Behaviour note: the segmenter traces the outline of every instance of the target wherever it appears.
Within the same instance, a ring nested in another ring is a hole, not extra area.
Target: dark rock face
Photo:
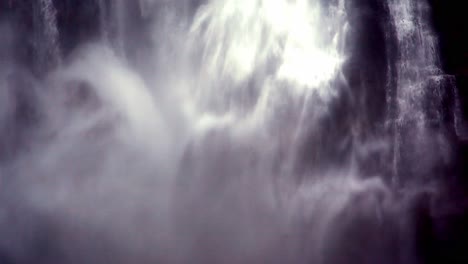
[[[98,5],[98,1],[86,0],[82,1],[66,0],[55,0],[54,5],[57,10],[57,24],[60,34],[60,43],[63,51],[66,55],[75,48],[78,43],[90,40],[99,36],[100,22],[99,17],[106,14],[101,14]]]
[[[450,74],[467,74],[466,70],[468,65],[468,55],[466,49],[468,42],[468,23],[465,12],[466,8],[466,3],[459,1],[430,0],[432,7],[433,24],[439,35],[442,56],[445,70]]]
[[[434,28],[438,34],[440,47],[441,58],[444,70],[448,74],[455,75],[461,103],[464,120],[467,120],[468,114],[468,54],[467,50],[468,42],[468,21],[465,13],[466,7],[466,3],[462,1],[429,0],[432,7],[432,16]]]
[[[395,133],[386,127],[385,120],[392,117],[391,109],[388,105],[387,98],[396,92],[394,78],[396,57],[396,38],[394,26],[392,25],[387,4],[381,1],[367,0],[347,1],[347,8],[349,15],[350,30],[347,43],[347,53],[352,55],[344,66],[344,73],[352,90],[352,102],[354,111],[353,116],[358,117],[353,129],[358,131],[358,142],[373,138],[378,135]],[[386,156],[381,150],[365,155],[361,161],[370,175],[378,171],[387,170],[386,166],[390,157]]]
[[[47,72],[53,66],[49,51],[50,47],[44,46],[46,37],[43,13],[40,1],[2,1],[0,4],[0,22],[7,23],[8,27],[11,32],[10,59],[21,64],[32,71],[37,75],[41,75]],[[90,0],[79,1],[69,0],[53,0],[54,8],[56,12],[56,19],[58,34],[58,45],[63,57],[67,57],[70,53],[81,44],[89,41],[96,40],[100,37],[102,25],[103,21],[110,20],[110,2],[103,0],[103,9],[100,9],[98,1]],[[130,21],[127,31],[132,32],[140,18],[139,11],[138,1],[128,1],[126,5],[129,18],[134,18],[134,21]]]
[[[451,171],[447,173],[451,190],[445,201],[453,205],[445,209],[443,213],[434,217],[433,235],[431,242],[426,244],[428,249],[424,252],[431,252],[427,263],[466,263],[468,259],[468,254],[465,249],[468,239],[468,229],[465,224],[468,217],[468,208],[465,202],[468,192],[468,144],[467,139],[464,135],[453,143],[456,147],[456,161]],[[432,21],[439,38],[441,60],[446,73],[454,76],[454,82],[458,96],[461,117],[460,117],[465,126],[468,118],[468,21],[466,18],[466,1],[459,1],[429,0],[432,7]],[[452,102],[452,106],[456,102]]]

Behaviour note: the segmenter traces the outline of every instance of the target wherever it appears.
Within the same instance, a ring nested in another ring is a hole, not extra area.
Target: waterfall
[[[213,1],[200,9],[196,15],[190,32],[196,52],[201,48],[204,68],[200,68],[199,82],[196,93],[202,101],[222,101],[212,103],[221,107],[229,106],[240,112],[245,112],[243,90],[247,88],[246,81],[254,77],[259,78],[259,83],[252,87],[259,98],[248,98],[259,103],[281,90],[281,83],[287,83],[292,96],[303,96],[309,93],[316,93],[325,100],[336,93],[335,88],[327,83],[335,76],[344,54],[340,54],[339,45],[340,34],[344,25],[337,6],[321,9],[317,2],[303,1],[290,2],[279,0],[275,1]],[[328,32],[320,28],[326,24],[330,27]],[[333,16],[333,21],[327,20],[326,15]],[[258,104],[253,106],[254,112],[256,107],[262,107]],[[239,97],[239,101],[235,101],[235,97]],[[250,111],[246,114],[251,117]],[[233,109],[225,109],[229,112]]]
[[[123,0],[108,1],[104,0],[98,0],[97,4],[99,13],[99,20],[100,34],[102,39],[107,45],[111,45],[114,50],[121,56],[125,56],[125,44],[126,38],[125,33],[126,27],[126,15],[127,1]]]
[[[46,56],[48,61],[54,66],[60,63],[61,57],[60,47],[59,40],[59,31],[57,25],[57,11],[52,0],[40,0],[39,3],[42,16],[42,21],[44,29],[44,37],[43,41],[46,43],[44,48],[46,51]]]
[[[109,41],[109,26],[107,7],[106,0],[100,0],[98,1],[99,15],[99,20],[100,32],[101,36],[104,40],[105,41]]]
[[[438,52],[438,41],[431,28],[429,19],[430,11],[427,1],[391,0],[388,5],[395,29],[398,45],[395,98],[389,100],[396,104],[396,113],[394,121],[394,154],[393,161],[394,181],[405,181],[412,175],[422,173],[417,167],[426,167],[426,174],[434,164],[416,165],[413,161],[420,158],[423,153],[419,153],[417,149],[425,149],[429,144],[434,148],[444,148],[444,142],[436,140],[442,132],[443,122],[442,118],[443,112],[442,105],[443,97],[452,92],[445,90],[449,87],[443,83],[450,82],[450,78],[442,74]]]
[[[417,263],[419,256],[416,247],[420,217],[432,214],[430,202],[442,188],[438,184],[451,157],[449,138],[452,132],[460,137],[464,134],[460,103],[453,76],[444,75],[438,53],[438,39],[431,27],[427,0],[198,0],[159,1],[155,0],[91,0],[81,2],[94,8],[78,8],[84,13],[95,10],[101,39],[88,38],[69,54],[61,54],[59,33],[69,29],[67,23],[56,24],[63,6],[54,7],[52,0],[40,0],[40,17],[45,29],[38,30],[46,47],[39,49],[57,65],[26,82],[0,68],[0,94],[9,101],[0,107],[0,133],[27,130],[28,141],[18,137],[22,151],[11,150],[10,160],[0,163],[0,230],[8,230],[0,239],[0,263],[3,251],[19,263],[104,263],[116,260],[121,263]],[[10,124],[30,113],[26,104],[33,104],[38,113],[34,125]],[[392,172],[390,181],[386,165],[374,161],[387,155]],[[30,86],[35,93],[27,97],[14,90]]]
[[[116,0],[111,3],[110,7],[111,11],[111,18],[113,29],[112,41],[114,48],[120,55],[124,56],[125,52],[125,36],[126,28],[125,30],[126,22],[126,15],[125,11],[126,7],[126,0]]]
[[[138,2],[140,15],[143,17],[147,17],[150,14],[151,10],[152,1],[150,0],[139,0]]]

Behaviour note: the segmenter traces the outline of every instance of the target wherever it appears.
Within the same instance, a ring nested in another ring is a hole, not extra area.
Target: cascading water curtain
[[[40,8],[40,12],[42,16],[42,20],[44,31],[44,36],[42,40],[38,40],[46,43],[44,47],[46,54],[47,59],[54,66],[60,63],[61,57],[60,47],[59,40],[59,32],[57,26],[57,18],[56,20],[57,11],[55,8],[52,0],[40,0],[39,3]]]
[[[396,113],[394,123],[395,129],[394,134],[394,181],[399,185],[412,182],[418,184],[429,181],[435,176],[433,172],[438,170],[438,166],[444,163],[448,163],[450,158],[450,147],[446,137],[447,128],[445,126],[443,103],[445,97],[452,93],[453,82],[450,76],[443,75],[438,54],[438,40],[431,29],[430,20],[430,8],[427,1],[389,0],[389,9],[397,35],[398,47],[395,95]],[[455,105],[458,98],[453,98]]]
[[[453,113],[446,115],[444,105],[453,92],[453,78],[442,74],[438,52],[437,38],[430,26],[428,4],[423,0],[329,0],[138,0],[99,0],[67,1],[61,8],[82,10],[82,14],[66,18],[52,0],[40,0],[32,15],[43,24],[35,34],[41,37],[34,53],[44,70],[30,75],[27,65],[20,70],[0,65],[0,134],[13,138],[15,144],[3,144],[10,158],[0,163],[0,263],[28,263],[309,263],[324,264],[369,263],[420,263],[417,243],[418,219],[425,206],[439,191],[435,178],[451,160],[450,132],[460,133],[459,102],[454,98]],[[72,29],[66,19],[86,20],[95,17],[99,36],[89,36],[84,43],[76,43],[70,54],[61,54],[61,33]],[[385,164],[372,164],[372,156],[387,157],[391,173],[385,170]],[[378,41],[381,34],[383,40],[378,50],[387,54],[376,54],[369,42]],[[28,126],[21,124],[34,111],[35,123]],[[382,95],[382,106],[372,100],[377,93]],[[368,21],[377,21],[378,25],[367,25]]]

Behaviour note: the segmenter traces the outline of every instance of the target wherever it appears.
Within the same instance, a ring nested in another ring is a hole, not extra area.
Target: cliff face
[[[468,30],[468,20],[466,14],[466,1],[429,0],[432,7],[432,16],[434,28],[438,34],[440,45],[440,50],[443,67],[446,73],[456,76],[458,89],[462,105],[464,119],[466,120],[468,116]]]
[[[434,27],[439,34],[440,44],[445,69],[449,74],[468,75],[468,51],[466,47],[468,47],[468,23],[464,1],[455,1],[431,0]]]
[[[145,1],[123,1],[118,6],[123,10],[114,10],[116,5],[111,0],[84,0],[80,1],[70,0],[57,0],[25,1],[10,0],[0,2],[0,29],[3,36],[7,36],[9,48],[5,49],[3,44],[0,54],[0,58],[5,58],[30,70],[38,76],[48,71],[53,65],[50,52],[52,47],[46,40],[50,39],[47,31],[50,26],[47,16],[49,12],[57,29],[56,40],[56,45],[59,50],[58,56],[65,58],[81,44],[91,41],[95,41],[105,36],[111,39],[122,38],[118,35],[126,36],[124,47],[126,53],[134,53],[132,42],[141,43],[144,36],[146,14],[151,13],[151,9],[156,7],[158,2],[144,5]],[[45,3],[50,1],[53,10],[46,10]]]
[[[468,21],[466,13],[466,1],[429,0],[432,7],[432,19],[434,28],[438,35],[441,58],[445,73],[455,76],[460,103],[462,120],[466,126],[468,118]],[[468,144],[466,136],[460,140],[458,146],[458,161],[457,172],[460,187],[464,189],[468,186],[468,170],[468,166],[465,165],[468,160]]]
[[[44,16],[44,8],[41,4],[41,1],[0,1],[0,22],[9,32],[1,35],[9,37],[10,46],[6,49],[2,49],[7,54],[2,54],[4,58],[30,69],[38,76],[52,66],[50,55],[48,52],[52,48],[47,46],[47,40],[51,38],[46,36],[47,32],[46,18]],[[57,38],[58,46],[65,54],[72,50],[76,44],[84,40],[89,39],[96,35],[98,10],[93,3],[95,1],[66,1],[54,1],[54,9],[48,11],[54,13],[54,18],[58,31]]]

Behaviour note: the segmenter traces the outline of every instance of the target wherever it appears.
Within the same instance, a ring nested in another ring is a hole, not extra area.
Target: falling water
[[[100,0],[98,1],[99,15],[99,19],[100,33],[104,41],[108,41],[109,35],[109,26],[108,24],[109,22],[107,18],[108,17],[107,14],[108,14],[107,9],[107,5],[105,0]]]
[[[443,134],[443,107],[442,102],[447,93],[451,93],[444,84],[450,82],[450,77],[442,74],[438,53],[438,41],[429,24],[430,7],[426,1],[394,0],[389,2],[390,11],[396,31],[398,44],[395,103],[396,107],[394,145],[394,180],[398,182],[408,180],[412,175],[425,174],[434,169],[435,160],[428,160],[426,164],[420,157],[425,154],[417,152],[420,150],[424,152],[429,148],[442,154],[441,160],[448,159],[442,156],[449,155],[442,149],[447,148]],[[420,171],[421,167],[425,167],[426,172]]]
[[[259,0],[153,1],[98,0],[100,31],[105,42],[80,44],[64,63],[35,82],[35,87],[49,87],[34,98],[41,119],[24,151],[0,168],[4,182],[2,196],[7,202],[0,204],[0,228],[40,230],[30,236],[18,237],[12,231],[0,239],[0,258],[3,250],[21,263],[314,263],[383,263],[412,263],[416,258],[409,208],[415,193],[424,191],[428,171],[449,157],[442,102],[453,87],[440,69],[437,42],[429,24],[429,8],[425,1],[388,0],[387,42],[394,40],[398,48],[394,60],[389,59],[382,71],[388,71],[388,97],[383,109],[397,109],[378,122],[392,125],[391,136],[381,133],[368,138],[361,135],[366,125],[355,125],[360,119],[358,91],[376,88],[350,82],[349,68],[355,58],[348,47],[369,39],[353,37],[360,13],[352,10],[353,0]],[[46,24],[45,39],[53,58],[60,58],[59,32],[53,0],[41,0],[41,10]],[[384,169],[366,173],[366,164],[358,164],[359,154],[393,151],[393,186],[389,186]],[[131,24],[128,9],[137,4],[146,24],[142,27]],[[411,177],[424,184],[413,186],[411,196],[399,191]],[[13,104],[0,109],[10,116],[17,111]],[[49,241],[46,254],[37,246],[43,240]],[[29,222],[22,214],[38,216],[39,221]],[[129,56],[129,49],[139,50],[139,55]],[[11,224],[15,216],[26,220]],[[365,105],[366,112],[379,111]],[[142,42],[133,40],[140,35]],[[6,89],[7,96],[15,97]]]
[[[120,56],[124,56],[126,38],[124,36],[126,28],[126,10],[128,7],[127,1],[123,0],[108,1],[104,0],[98,0],[97,5],[99,13],[99,22],[100,32],[102,40],[112,47]]]
[[[47,43],[45,47],[47,51],[46,54],[47,60],[51,61],[52,65],[56,65],[60,63],[61,57],[59,42],[59,32],[57,26],[57,22],[56,18],[57,12],[55,8],[52,0],[40,0],[39,2],[41,13],[43,17],[44,29],[44,37],[43,41]]]
[[[112,10],[111,11],[111,23],[113,27],[113,33],[112,42],[114,47],[119,54],[123,55],[125,51],[125,39],[124,35],[125,33],[126,15],[125,11],[126,7],[126,0],[114,0],[111,6]]]

